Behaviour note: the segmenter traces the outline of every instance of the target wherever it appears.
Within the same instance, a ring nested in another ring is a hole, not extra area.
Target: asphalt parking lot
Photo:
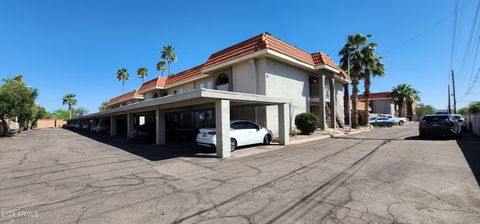
[[[0,223],[480,223],[480,166],[480,139],[468,136],[459,141],[434,139],[422,140],[417,137],[416,124],[409,124],[401,127],[387,128],[376,128],[370,132],[277,148],[262,145],[264,152],[222,160],[215,158],[214,151],[200,148],[193,149],[182,144],[166,147],[130,143],[124,140],[107,136],[85,135],[62,129],[33,130],[13,137],[0,139]],[[239,155],[249,149],[233,153]]]

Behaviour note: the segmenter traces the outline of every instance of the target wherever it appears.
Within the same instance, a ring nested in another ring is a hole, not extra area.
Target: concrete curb
[[[320,135],[322,136],[319,136],[303,139],[296,140],[290,141],[289,145],[299,144],[309,142],[320,140],[331,138],[331,135]]]

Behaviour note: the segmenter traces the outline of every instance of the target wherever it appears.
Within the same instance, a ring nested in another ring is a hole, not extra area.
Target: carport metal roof
[[[198,89],[173,95],[172,95],[141,101],[117,108],[96,113],[90,114],[72,119],[70,119],[71,121],[97,118],[123,114],[130,112],[138,112],[152,110],[156,108],[165,109],[171,109],[196,105],[212,103],[221,99],[226,100],[230,100],[232,106],[241,105],[274,105],[290,103],[290,99],[279,98],[262,95],[236,92],[225,91],[206,89]]]

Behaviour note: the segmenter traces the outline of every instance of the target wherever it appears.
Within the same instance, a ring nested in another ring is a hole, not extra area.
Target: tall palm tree
[[[351,99],[352,103],[352,124],[353,128],[358,128],[358,109],[357,105],[358,99],[358,89],[359,81],[361,78],[361,74],[365,73],[366,65],[368,62],[368,57],[373,53],[375,56],[374,50],[370,49],[368,41],[371,35],[354,34],[356,35],[348,35],[347,42],[339,52],[339,56],[341,56],[340,62],[341,68],[348,71],[352,74],[348,74],[352,80],[352,95]]]
[[[72,93],[68,93],[70,94],[66,94],[63,98],[63,105],[68,105],[69,114],[69,118],[72,118],[73,107],[76,105],[77,101],[76,98],[75,100],[76,95]]]
[[[367,45],[369,50],[365,52],[365,66],[364,71],[360,74],[360,78],[364,80],[364,84],[365,92],[364,90],[365,100],[365,111],[363,120],[365,125],[369,126],[369,113],[368,106],[370,102],[370,97],[371,77],[383,77],[385,74],[385,70],[384,66],[381,61],[383,57],[378,56],[375,51],[376,43],[372,42]]]
[[[417,90],[413,88],[412,87],[407,96],[406,99],[407,118],[412,121],[414,119],[413,116],[413,109],[414,111],[413,104],[416,102],[420,100],[420,92]]]
[[[124,92],[124,85],[125,81],[129,79],[129,75],[127,71],[127,69],[123,68],[118,70],[117,69],[116,76],[116,77],[119,81],[122,80],[122,95]]]
[[[419,99],[419,91],[418,91],[410,86],[412,85],[404,84],[398,84],[397,86],[393,87],[392,91],[392,95],[394,99],[398,101],[398,109],[399,111],[398,116],[403,117],[405,117],[405,108],[409,103],[411,108],[411,104],[417,100]],[[412,107],[411,109],[411,113],[413,116],[413,109]],[[412,118],[411,116],[410,119]]]
[[[98,108],[100,112],[103,111],[107,110],[108,108],[108,102],[106,101],[104,102],[102,102],[99,107],[100,108]]]
[[[142,80],[142,84],[144,82],[144,78],[148,76],[148,69],[144,67],[140,67],[141,68],[138,68],[137,72],[137,76]]]
[[[162,59],[162,60],[158,62],[156,66],[156,70],[161,72],[163,78],[164,73],[166,70],[165,64],[166,64],[165,60]]]
[[[168,76],[170,76],[172,75],[171,70],[171,63],[176,61],[176,55],[174,52],[175,48],[173,46],[169,45],[163,47],[161,58],[167,62],[168,66]]]

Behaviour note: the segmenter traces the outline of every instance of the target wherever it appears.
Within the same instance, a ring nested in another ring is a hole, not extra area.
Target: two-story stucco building
[[[350,82],[348,77],[327,54],[321,52],[309,53],[293,46],[267,33],[263,33],[212,54],[204,63],[169,77],[158,77],[146,82],[136,90],[109,100],[108,110],[79,118],[75,120],[96,122],[100,119],[110,119],[112,136],[117,134],[117,125],[122,118],[126,124],[126,131],[130,130],[138,119],[135,118],[137,114],[145,114],[150,111],[152,115],[148,120],[156,123],[157,144],[163,144],[165,140],[164,136],[165,122],[173,122],[197,128],[215,124],[217,129],[217,154],[222,157],[230,156],[225,147],[230,138],[227,123],[231,120],[251,120],[271,129],[279,138],[281,144],[288,144],[288,132],[295,128],[294,118],[298,113],[311,112],[319,115],[321,128],[334,127],[343,124],[344,87]]]

